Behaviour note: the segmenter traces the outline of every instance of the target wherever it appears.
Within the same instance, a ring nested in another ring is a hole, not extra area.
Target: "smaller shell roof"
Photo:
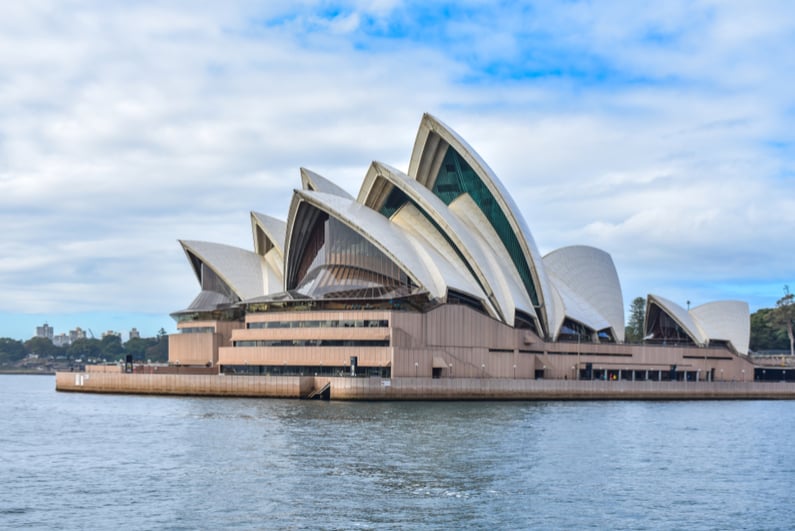
[[[302,167],[300,170],[302,185],[303,190],[325,193],[340,196],[346,198],[353,199],[352,195],[334,183],[318,174],[312,171]]]
[[[647,300],[647,307],[646,314],[648,317],[649,311],[649,307],[653,304],[655,304],[668,314],[691,338],[696,344],[702,346],[706,345],[708,339],[698,325],[691,314],[679,305],[669,300],[657,295],[649,294]]]
[[[750,312],[748,304],[743,301],[715,301],[692,308],[690,312],[710,341],[720,340],[729,342],[736,351],[741,354],[748,354],[750,339]]]
[[[255,249],[258,254],[264,255],[269,249],[269,245],[276,247],[279,252],[283,254],[284,250],[284,244],[286,233],[286,222],[270,216],[257,212],[251,211],[252,223],[252,229],[254,233],[254,239]],[[260,244],[256,234],[259,228],[267,238],[266,249],[259,249]]]
[[[243,300],[263,295],[267,292],[265,281],[267,264],[263,257],[255,253],[233,246],[209,242],[179,240],[187,255],[193,254],[207,266],[231,288],[239,298]]]
[[[570,287],[553,273],[549,271],[548,275],[553,284],[558,291],[565,309],[565,316],[590,328],[595,331],[599,331],[609,328],[615,331],[611,323],[584,298],[576,291]],[[559,335],[560,330],[555,330],[555,338]]]
[[[561,291],[568,316],[574,318],[569,312],[570,303],[566,302],[567,297],[563,293],[561,284],[563,284],[585,302],[599,317],[593,323],[607,321],[607,326],[596,327],[585,321],[579,321],[597,331],[610,326],[617,341],[623,342],[625,337],[623,299],[619,278],[612,259],[608,253],[593,247],[580,245],[560,248],[544,256],[543,261],[548,273],[553,280],[553,285]]]

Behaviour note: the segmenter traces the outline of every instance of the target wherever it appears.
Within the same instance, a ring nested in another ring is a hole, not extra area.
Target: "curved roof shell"
[[[196,267],[196,263],[191,259],[191,255],[195,256],[198,260],[213,271],[235,294],[239,299],[243,300],[263,295],[273,291],[278,291],[281,286],[271,286],[270,281],[273,275],[265,259],[256,253],[228,245],[199,241],[188,241],[180,240],[181,245],[193,264],[197,278],[201,283],[201,273]]]
[[[410,160],[409,175],[429,189],[433,189],[449,147],[454,149],[476,174],[489,193],[496,201],[514,236],[500,235],[516,241],[521,250],[511,254],[512,260],[522,278],[528,295],[536,306],[542,309],[539,316],[543,323],[544,329],[550,331],[549,323],[563,322],[560,310],[554,307],[554,301],[551,295],[551,286],[543,269],[541,257],[529,229],[514,202],[494,173],[476,152],[455,132],[436,118],[427,113],[423,116]]]
[[[255,252],[263,256],[273,248],[276,248],[282,255],[284,251],[284,244],[287,227],[286,222],[270,216],[257,212],[251,211],[252,230],[254,241]]]
[[[286,222],[257,212],[251,212],[252,231],[255,251],[259,255],[263,256],[269,267],[269,280],[268,284],[269,292],[279,291],[283,288],[284,280],[284,242],[286,231]]]
[[[303,190],[318,192],[335,195],[346,198],[353,199],[352,195],[331,181],[312,171],[302,167],[300,170],[302,185]]]
[[[394,213],[390,221],[403,230],[410,238],[418,253],[430,270],[436,277],[437,283],[467,294],[481,301],[487,311],[491,316],[499,319],[500,317],[490,303],[486,295],[481,288],[467,270],[464,264],[448,243],[418,208],[413,204],[407,203]]]
[[[554,286],[560,290],[564,303],[566,315],[597,331],[610,327],[616,341],[623,342],[625,337],[623,298],[619,278],[613,261],[609,254],[599,249],[588,246],[571,246],[555,250],[544,257],[543,261]],[[574,304],[581,306],[584,301],[589,310],[582,314],[586,321],[575,318],[571,311]],[[568,300],[564,292],[570,291],[581,301]],[[554,336],[559,335],[559,328]]]
[[[565,309],[565,314],[566,318],[573,320],[587,327],[595,332],[613,328],[609,322],[584,298],[553,273],[549,272],[549,277],[558,293],[560,297],[560,302]],[[559,339],[563,326],[563,323],[559,328],[554,331],[553,340]]]
[[[533,304],[523,286],[522,280],[511,259],[505,247],[499,243],[499,237],[491,224],[470,196],[466,194],[462,194],[449,205],[449,209],[460,219],[469,230],[473,234],[484,255],[488,257],[494,270],[498,272],[495,277],[504,294],[509,306],[505,307],[505,312],[508,324],[513,324],[515,316],[515,309],[521,310],[536,318],[536,329],[541,330]]]
[[[429,190],[402,172],[383,163],[374,162],[368,171],[357,200],[372,209],[381,210],[384,204],[397,188],[407,199],[414,203],[433,224],[461,260],[501,319],[511,325],[514,323],[514,308],[518,305],[530,315],[535,316],[535,310],[523,292],[521,285],[509,284],[504,275],[500,263],[494,259],[486,242],[462,220],[452,212],[448,206]]]
[[[398,227],[383,216],[351,199],[329,194],[295,190],[288,220],[287,246],[285,255],[286,287],[292,290],[298,250],[291,248],[296,244],[293,235],[296,225],[300,226],[299,208],[304,202],[339,220],[366,239],[399,266],[415,284],[427,290],[433,298],[441,298],[445,296],[446,288],[437,275],[428,269],[427,262],[418,254],[415,243]]]
[[[736,352],[743,354],[748,354],[750,339],[750,312],[748,304],[742,301],[715,301],[692,308],[690,312],[710,341],[719,340],[729,342]]]
[[[705,346],[708,339],[690,313],[679,305],[665,298],[655,295],[649,294],[647,300],[646,315],[648,320],[651,306],[656,305],[660,308],[674,320],[697,346]]]

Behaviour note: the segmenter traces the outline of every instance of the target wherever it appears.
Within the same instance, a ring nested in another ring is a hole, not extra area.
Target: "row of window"
[[[357,366],[353,375],[349,366],[296,366],[240,365],[223,365],[222,373],[231,375],[274,376],[315,376],[338,377],[372,377],[391,378],[391,367],[369,367]]]
[[[185,333],[214,333],[215,329],[212,327],[193,327],[189,328],[183,328],[179,331],[184,334]]]
[[[383,340],[376,340],[322,339],[311,339],[309,340],[241,340],[233,342],[235,347],[302,347],[307,346],[316,347],[320,346],[325,347],[331,346],[336,347],[388,347],[390,343],[389,339]]]
[[[247,323],[247,328],[252,329],[310,328],[385,328],[389,326],[388,320],[305,320],[301,321],[283,321],[253,322]]]

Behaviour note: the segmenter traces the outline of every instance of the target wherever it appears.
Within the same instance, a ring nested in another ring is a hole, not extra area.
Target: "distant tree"
[[[50,356],[54,357],[64,353],[63,349],[54,345],[50,339],[43,337],[32,337],[23,344],[28,354],[34,354],[40,356]]]
[[[124,348],[122,347],[121,338],[115,335],[107,335],[101,339],[100,346],[100,355],[107,360],[112,360],[117,359],[124,353]]]
[[[157,337],[157,342],[148,348],[146,350],[146,358],[153,361],[164,362],[168,361],[168,336],[162,328]]]
[[[646,307],[646,299],[643,297],[636,297],[631,304],[629,312],[629,318],[625,333],[627,342],[640,342],[644,336],[645,313]]]
[[[766,350],[782,350],[787,348],[788,342],[786,331],[782,328],[777,326],[772,323],[772,319],[770,315],[773,309],[769,308],[765,308],[755,311],[750,317],[751,330],[750,333],[750,350],[756,352]]]
[[[147,349],[157,344],[157,338],[133,338],[124,343],[124,353],[127,354],[132,355],[134,360],[146,360],[146,353]]]
[[[0,364],[5,363],[12,363],[23,359],[27,353],[23,342],[9,338],[0,338]]]
[[[795,324],[795,294],[790,293],[788,285],[784,287],[785,295],[777,301],[776,306],[769,314],[771,325],[785,329],[789,340],[790,354],[795,356],[795,335],[793,331]]]
[[[101,342],[94,338],[83,338],[75,340],[68,348],[66,353],[69,357],[74,359],[79,358],[85,359],[92,358],[98,358],[101,353]]]

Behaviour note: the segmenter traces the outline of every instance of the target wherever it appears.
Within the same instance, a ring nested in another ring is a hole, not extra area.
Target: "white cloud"
[[[299,185],[298,166],[310,167],[355,194],[371,158],[405,169],[421,113],[429,110],[457,129],[483,156],[514,194],[542,250],[589,242],[614,254],[628,299],[659,287],[676,291],[684,278],[703,285],[715,299],[745,294],[749,282],[773,286],[791,280],[793,252],[781,243],[791,239],[795,208],[793,177],[793,41],[795,18],[783,4],[669,3],[632,4],[542,3],[499,10],[465,2],[441,18],[433,7],[387,2],[344,2],[337,11],[315,2],[258,5],[245,1],[209,6],[174,1],[158,4],[38,1],[0,6],[0,286],[2,311],[99,310],[166,314],[189,303],[197,286],[175,239],[204,239],[250,247],[249,209],[285,217],[291,190]],[[771,304],[778,293],[765,293],[753,303]],[[415,11],[423,12],[422,28],[412,26]]]

